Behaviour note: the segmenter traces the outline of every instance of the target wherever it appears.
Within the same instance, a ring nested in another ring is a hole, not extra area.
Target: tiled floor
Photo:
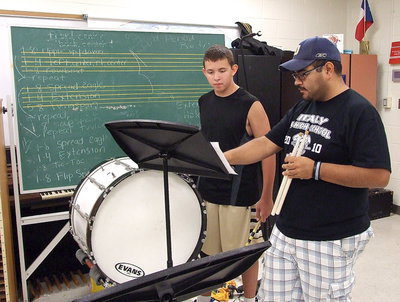
[[[389,217],[373,220],[372,223],[375,235],[368,244],[364,252],[357,261],[355,269],[356,273],[356,284],[352,294],[354,302],[391,302],[400,301],[400,215],[392,215]]]
[[[371,221],[374,229],[375,237],[372,238],[366,249],[357,261],[355,269],[356,273],[356,284],[352,295],[353,297],[352,302],[393,302],[400,301],[400,215],[392,215],[392,216]],[[85,295],[90,292],[88,288],[78,288],[76,289],[43,296],[35,301],[42,302],[47,301],[62,302],[66,302]],[[242,299],[235,299],[236,302]]]

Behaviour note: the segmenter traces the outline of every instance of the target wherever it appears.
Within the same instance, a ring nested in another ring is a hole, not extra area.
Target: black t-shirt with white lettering
[[[284,149],[285,154],[289,154],[293,149],[300,132],[309,131],[309,136],[302,155],[316,161],[369,168],[381,168],[391,170],[389,153],[384,128],[379,115],[375,108],[363,97],[353,90],[349,89],[326,102],[303,100],[296,104],[266,136],[273,142]],[[312,179],[307,180],[293,179],[291,184],[280,215],[277,221],[277,225],[281,232],[292,238],[307,240],[334,240],[354,235],[365,231],[370,225],[368,214],[368,188],[352,188]]]

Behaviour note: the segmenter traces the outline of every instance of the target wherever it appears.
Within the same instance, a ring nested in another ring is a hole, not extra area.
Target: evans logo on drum
[[[144,271],[140,268],[132,264],[126,263],[118,263],[115,265],[115,269],[120,273],[126,276],[134,278],[141,277],[145,275]]]

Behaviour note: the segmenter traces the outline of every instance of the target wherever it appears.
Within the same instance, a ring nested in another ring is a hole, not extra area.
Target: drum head
[[[104,274],[115,282],[121,283],[167,268],[167,255],[164,186],[164,180],[162,171],[142,171],[133,175],[129,175],[115,186],[104,198],[95,215],[90,237],[91,248],[97,265]],[[173,266],[189,261],[194,251],[200,249],[199,241],[202,236],[204,213],[198,196],[190,185],[179,176],[173,173],[168,173],[169,188],[172,254]]]

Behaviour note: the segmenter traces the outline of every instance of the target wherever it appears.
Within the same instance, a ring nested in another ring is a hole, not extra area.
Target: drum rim
[[[83,178],[82,176],[82,178],[76,186],[73,194],[70,199],[69,206],[69,217],[72,217],[72,210],[75,198],[78,193],[81,185],[87,180],[87,177],[97,170],[104,164],[108,163],[112,163],[114,161],[127,158],[130,159],[128,156],[120,156],[122,157],[117,157],[104,160],[99,163],[87,172]],[[71,220],[70,218],[70,224],[72,228],[72,226]],[[134,162],[132,159],[131,160]]]
[[[75,237],[74,226],[74,217],[73,213],[75,202],[74,202],[76,197],[79,193],[82,185],[84,183],[88,180],[88,176],[97,171],[103,166],[108,163],[110,164],[117,160],[126,159],[131,159],[127,156],[118,157],[112,158],[102,161],[95,166],[87,172],[77,185],[72,196],[71,196],[69,204],[69,224],[70,232],[76,241]],[[138,170],[136,167],[132,171],[128,171],[121,175],[108,186],[103,191],[99,196],[94,203],[93,207],[88,215],[89,220],[86,226],[85,238],[86,242],[82,242],[85,246],[88,255],[91,260],[95,260],[94,255],[91,255],[92,251],[91,244],[88,238],[88,233],[90,233],[90,228],[92,223],[89,219],[94,216],[92,214],[94,209],[99,202],[99,200],[109,188],[112,185],[121,177],[126,174]],[[78,242],[77,242],[80,248],[82,248]]]
[[[206,208],[204,200],[201,195],[197,188],[197,187],[190,175],[186,174],[170,172],[168,173],[172,173],[176,174],[187,183],[192,189],[196,195],[200,207],[202,219],[201,228],[197,243],[195,249],[186,262],[192,261],[198,258],[206,236],[206,231],[207,221]]]

